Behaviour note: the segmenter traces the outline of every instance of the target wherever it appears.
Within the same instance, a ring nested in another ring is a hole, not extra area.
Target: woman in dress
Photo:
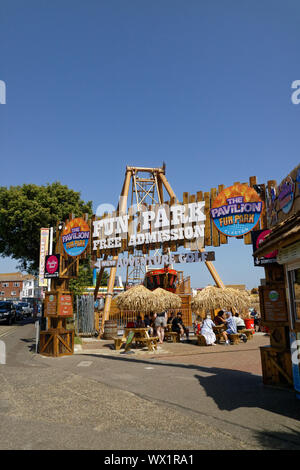
[[[213,321],[211,319],[210,315],[207,315],[205,319],[202,324],[201,331],[201,335],[205,337],[206,343],[208,345],[215,345],[216,337],[215,332],[214,334],[213,328],[215,325]]]

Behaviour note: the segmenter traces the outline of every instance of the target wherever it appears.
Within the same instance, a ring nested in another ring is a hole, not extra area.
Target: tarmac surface
[[[165,449],[300,449],[300,404],[292,391],[263,387],[261,374],[259,346],[269,342],[268,337],[257,334],[251,342],[234,346],[199,347],[193,344],[165,344],[155,353],[135,351],[127,355],[111,350],[108,342],[97,343],[89,341],[72,356],[57,358],[45,357],[34,353],[35,333],[34,324],[28,323],[7,328],[0,338],[5,341],[7,353],[7,363],[0,366],[0,449],[105,449],[110,450]]]

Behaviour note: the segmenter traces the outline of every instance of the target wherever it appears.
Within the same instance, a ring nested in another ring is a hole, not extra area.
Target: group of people
[[[143,320],[139,314],[135,323],[135,328],[148,328],[149,335],[152,336],[157,335],[159,339],[159,343],[162,344],[164,340],[165,334],[165,329],[169,323],[173,332],[177,332],[182,339],[186,335],[187,342],[189,339],[189,331],[186,327],[183,322],[182,316],[182,312],[178,312],[176,316],[173,311],[168,318],[167,316],[167,312],[155,313],[151,312],[150,315],[146,313]]]
[[[244,320],[240,317],[238,313],[232,314],[232,312],[225,312],[222,310],[220,310],[212,322],[210,315],[207,315],[202,324],[200,330],[201,335],[205,336],[206,344],[209,345],[215,345],[216,340],[216,336],[213,329],[216,326],[224,326],[224,331],[221,333],[225,341],[226,345],[230,344],[229,337],[230,334],[236,334],[241,330],[245,329],[245,325]]]

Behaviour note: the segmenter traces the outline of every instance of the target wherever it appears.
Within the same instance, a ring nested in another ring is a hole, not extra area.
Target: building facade
[[[36,300],[41,298],[41,289],[38,285],[38,279],[31,275],[25,275],[19,272],[13,273],[6,273],[0,274],[0,300],[7,300],[14,301],[36,299]]]

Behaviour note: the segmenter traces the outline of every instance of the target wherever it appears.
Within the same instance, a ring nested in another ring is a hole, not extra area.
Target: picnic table
[[[115,348],[117,350],[121,349],[122,344],[125,344],[125,351],[130,350],[134,340],[135,346],[143,345],[141,346],[147,345],[149,351],[153,351],[157,349],[157,343],[159,339],[158,337],[151,337],[148,332],[149,328],[137,328],[131,327],[129,328],[125,328],[123,336],[121,337],[114,338]]]

